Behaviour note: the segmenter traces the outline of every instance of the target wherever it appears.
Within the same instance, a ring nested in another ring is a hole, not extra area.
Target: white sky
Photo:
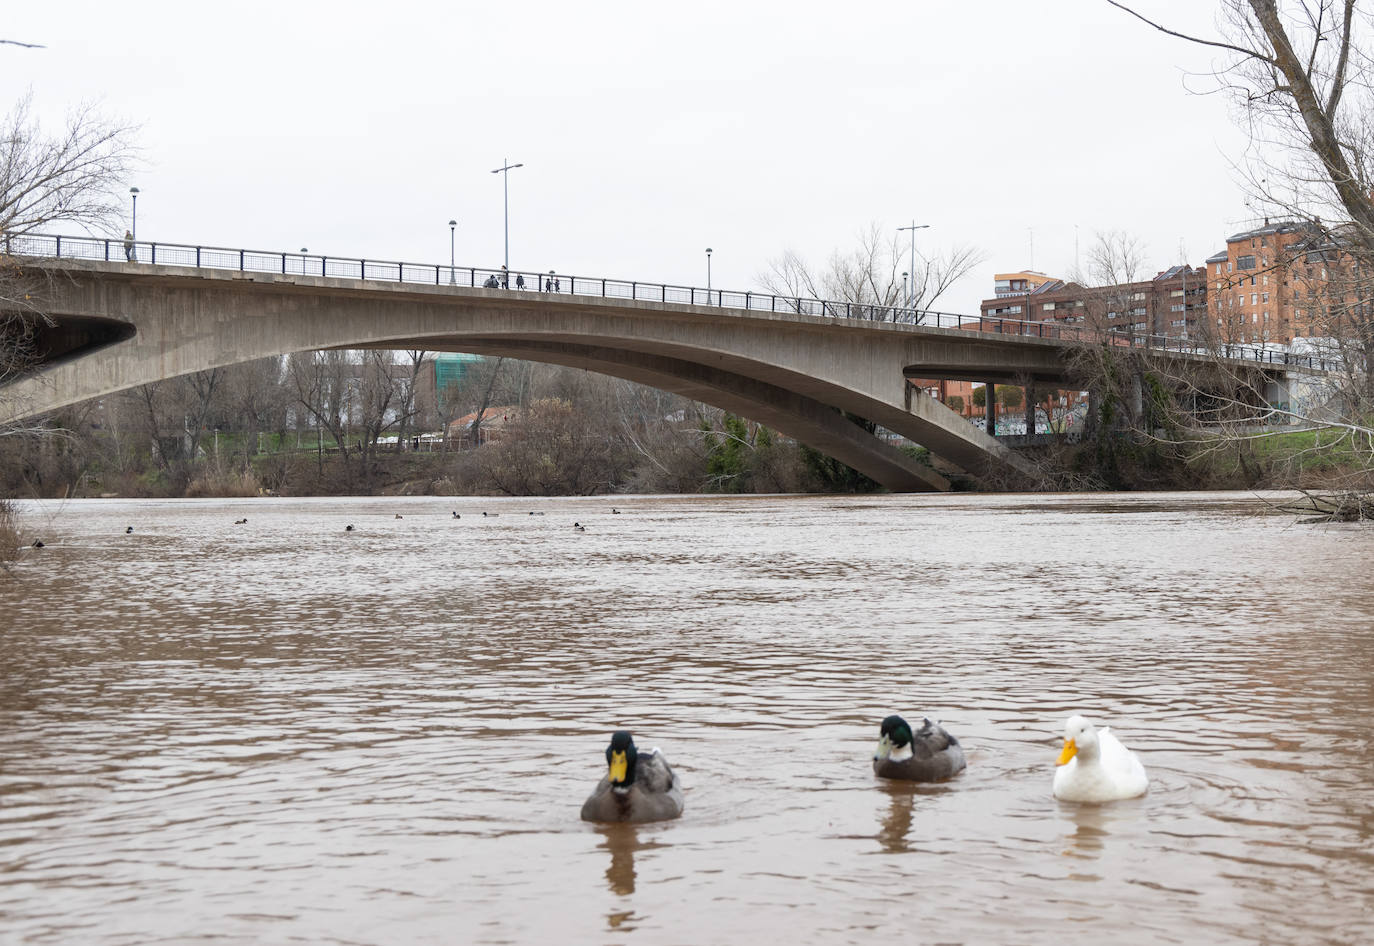
[[[1214,54],[1163,36],[1100,0],[729,3],[407,2],[76,3],[10,4],[0,37],[47,45],[41,51],[0,45],[3,107],[32,88],[39,113],[54,131],[70,104],[97,99],[108,113],[139,123],[147,169],[137,175],[139,239],[441,263],[449,258],[449,218],[457,218],[458,264],[494,267],[502,258],[501,159],[525,163],[510,178],[511,268],[705,285],[705,246],[713,247],[712,282],[718,288],[755,289],[768,262],[790,248],[818,265],[874,221],[888,229],[918,221],[918,249],[964,243],[982,248],[988,261],[937,304],[944,310],[973,312],[992,289],[992,273],[1031,266],[1046,272],[1065,275],[1097,231],[1122,229],[1144,240],[1150,272],[1180,261],[1180,241],[1197,265],[1253,217],[1231,165],[1245,144],[1221,95],[1193,95]],[[1208,0],[1138,0],[1150,16],[1210,35],[1217,6]]]

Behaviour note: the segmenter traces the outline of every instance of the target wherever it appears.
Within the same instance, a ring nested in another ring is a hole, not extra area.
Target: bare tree
[[[103,118],[92,105],[81,105],[71,112],[61,133],[47,135],[31,115],[32,94],[23,97],[0,122],[0,388],[27,372],[41,354],[44,332],[55,324],[44,312],[51,275],[20,264],[14,255],[26,252],[26,235],[42,230],[66,226],[111,230],[119,212],[113,189],[125,179],[136,159],[133,126]],[[34,430],[10,424],[0,428],[0,436]]]
[[[1355,0],[1221,0],[1217,36],[1195,36],[1169,28],[1135,9],[1135,5],[1109,0],[1111,4],[1170,36],[1217,51],[1222,59],[1211,74],[1217,86],[1228,93],[1252,144],[1237,165],[1257,202],[1272,214],[1296,218],[1306,233],[1275,263],[1299,292],[1298,306],[1310,331],[1305,347],[1331,356],[1337,370],[1303,384],[1303,397],[1276,401],[1252,372],[1232,371],[1230,390],[1214,400],[1217,408],[1247,422],[1230,435],[1253,441],[1271,438],[1280,431],[1262,425],[1280,418],[1335,432],[1336,436],[1316,439],[1354,459],[1348,466],[1354,481],[1366,488],[1374,483],[1374,381],[1374,189],[1374,22]]]
[[[847,312],[856,317],[879,321],[921,322],[925,311],[934,308],[939,298],[957,281],[970,273],[985,257],[973,247],[958,246],[930,255],[916,254],[915,273],[909,272],[910,257],[894,230],[889,236],[883,226],[875,222],[859,234],[857,245],[851,250],[834,252],[824,269],[816,269],[790,249],[771,262],[759,279],[772,294],[796,298],[799,311],[806,311],[804,301],[817,299],[851,304]]]

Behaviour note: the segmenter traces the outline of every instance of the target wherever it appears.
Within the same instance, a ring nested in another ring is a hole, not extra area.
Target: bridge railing
[[[0,239],[7,254],[42,258],[142,262],[171,266],[475,288],[546,292],[637,301],[697,305],[729,309],[929,326],[1056,340],[1211,355],[1269,365],[1328,370],[1335,367],[1333,360],[1250,345],[1207,345],[1186,338],[1100,330],[1080,324],[1030,321],[916,309],[911,307],[829,301],[809,297],[704,288],[566,274],[413,263],[322,255],[91,237],[38,234],[4,235]]]

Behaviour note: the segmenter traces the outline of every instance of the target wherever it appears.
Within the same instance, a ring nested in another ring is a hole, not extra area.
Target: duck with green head
[[[684,801],[680,782],[659,750],[655,748],[640,752],[634,743],[630,731],[621,730],[614,733],[605,752],[608,770],[581,808],[581,819],[587,821],[640,823],[672,819],[682,815]]]
[[[874,755],[873,766],[875,775],[889,779],[926,782],[944,780],[963,770],[967,766],[963,751],[957,739],[931,720],[924,718],[921,729],[913,732],[910,726],[901,716],[891,715],[883,720],[880,730],[880,740]]]

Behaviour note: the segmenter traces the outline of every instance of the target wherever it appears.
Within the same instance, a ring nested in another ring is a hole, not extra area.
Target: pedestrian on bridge
[[[525,287],[525,282],[523,278],[523,274],[517,274],[516,281],[516,286],[518,290],[523,290]]]
[[[132,262],[136,262],[136,255],[132,231],[126,230],[123,243],[127,261]]]

